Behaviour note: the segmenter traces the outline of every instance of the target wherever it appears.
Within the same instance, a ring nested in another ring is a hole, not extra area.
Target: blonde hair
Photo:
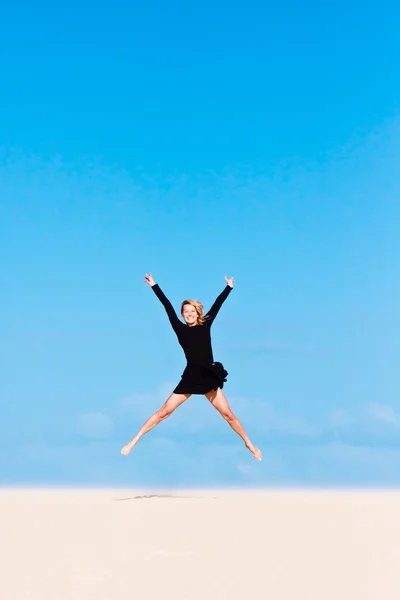
[[[181,305],[181,314],[183,314],[183,310],[185,305],[190,305],[194,307],[197,313],[198,320],[197,321],[199,325],[204,325],[205,321],[206,323],[206,318],[204,314],[204,310],[203,306],[199,301],[190,299],[188,300],[184,300]]]

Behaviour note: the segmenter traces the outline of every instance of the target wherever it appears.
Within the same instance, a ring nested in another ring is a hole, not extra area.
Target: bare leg
[[[121,454],[125,455],[129,454],[132,449],[137,443],[142,436],[168,417],[179,406],[190,397],[191,394],[178,394],[172,393],[163,406],[151,416],[149,417],[135,437],[121,449]]]
[[[238,418],[233,413],[225,396],[220,388],[216,389],[206,394],[207,398],[215,408],[219,411],[222,416],[229,424],[232,428],[243,440],[246,446],[258,461],[262,459],[262,452],[252,444]]]

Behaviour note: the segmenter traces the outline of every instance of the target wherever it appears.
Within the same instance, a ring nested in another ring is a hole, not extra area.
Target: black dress
[[[220,308],[232,289],[228,284],[223,291],[217,298],[206,316],[204,325],[188,326],[179,319],[171,303],[166,297],[159,286],[155,284],[151,287],[164,306],[173,329],[185,354],[187,364],[180,381],[173,392],[179,394],[199,394],[203,395],[211,391],[223,387],[227,374],[221,363],[214,362],[212,350],[210,328]]]

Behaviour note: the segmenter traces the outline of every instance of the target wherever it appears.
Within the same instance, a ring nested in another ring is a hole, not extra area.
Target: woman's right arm
[[[182,324],[177,315],[171,303],[162,291],[158,284],[155,283],[151,274],[146,274],[145,278],[145,282],[150,285],[153,291],[163,305],[167,313],[170,322],[175,332],[177,332],[178,327]]]

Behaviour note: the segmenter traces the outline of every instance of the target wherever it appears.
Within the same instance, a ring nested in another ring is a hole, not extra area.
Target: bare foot
[[[261,461],[262,459],[262,455],[261,451],[250,443],[246,444],[245,445],[257,460]]]
[[[136,444],[137,442],[132,440],[132,441],[125,445],[120,451],[122,455],[128,455]]]

